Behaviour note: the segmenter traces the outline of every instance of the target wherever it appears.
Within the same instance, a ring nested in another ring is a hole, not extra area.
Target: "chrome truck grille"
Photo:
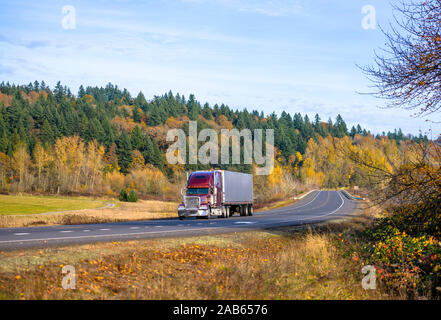
[[[200,205],[200,198],[198,197],[185,197],[185,208],[188,209],[199,209]]]

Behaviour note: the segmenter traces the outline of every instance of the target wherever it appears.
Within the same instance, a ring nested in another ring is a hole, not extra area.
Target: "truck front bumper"
[[[210,212],[208,207],[204,208],[196,209],[187,209],[183,207],[180,206],[178,209],[178,215],[181,217],[205,217],[209,216]]]

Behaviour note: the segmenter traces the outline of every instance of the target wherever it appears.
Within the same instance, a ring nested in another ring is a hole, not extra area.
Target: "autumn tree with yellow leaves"
[[[25,191],[32,182],[31,179],[33,177],[28,174],[29,172],[30,156],[27,152],[25,144],[19,144],[11,159],[11,163],[15,172],[16,172],[18,179],[18,187],[17,191],[21,192]]]
[[[50,164],[52,163],[54,159],[53,155],[44,148],[40,142],[37,143],[34,149],[34,155],[33,153],[34,158],[35,166],[37,170],[37,190],[42,191],[46,190],[49,183]]]

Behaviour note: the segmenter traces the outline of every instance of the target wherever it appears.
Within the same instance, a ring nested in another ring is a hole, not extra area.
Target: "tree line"
[[[152,136],[148,128],[166,127],[168,120],[185,117],[198,122],[199,130],[218,124],[239,129],[247,128],[252,130],[256,128],[275,130],[275,146],[281,151],[284,162],[288,162],[289,158],[297,153],[304,154],[309,140],[328,136],[340,138],[357,134],[365,136],[371,133],[359,125],[349,129],[340,114],[334,121],[323,122],[318,114],[311,121],[307,115],[303,116],[299,113],[291,115],[283,110],[279,118],[275,113],[265,116],[263,112],[243,110],[234,110],[224,104],[211,106],[207,103],[202,105],[192,93],[188,98],[179,94],[174,95],[171,91],[161,96],[155,96],[148,101],[141,91],[136,97],[132,97],[128,90],[119,88],[110,83],[104,87],[80,87],[76,96],[65,86],[58,82],[54,89],[50,89],[43,81],[36,81],[27,85],[18,85],[1,82],[0,87],[0,151],[11,158],[19,144],[25,145],[28,153],[32,156],[38,141],[45,148],[53,145],[58,138],[70,136],[78,136],[87,143],[96,140],[99,145],[103,145],[107,159],[117,159],[118,168],[124,174],[128,174],[130,164],[133,160],[133,152],[138,151],[143,157],[145,163],[150,164],[168,174],[163,155],[166,151],[167,145],[157,137]],[[398,142],[409,139],[427,139],[427,137],[404,136],[400,129],[386,135]],[[202,169],[201,164],[184,169]],[[239,170],[249,170],[249,168],[239,168]]]

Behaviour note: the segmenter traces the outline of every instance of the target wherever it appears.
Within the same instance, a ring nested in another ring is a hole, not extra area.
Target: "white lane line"
[[[83,230],[83,232],[90,232],[90,230]]]
[[[235,222],[235,224],[254,224],[257,222],[243,221],[238,221],[240,222]]]
[[[25,235],[29,235],[29,233],[14,233],[14,235],[19,236]]]
[[[59,232],[64,233],[70,233],[74,231],[69,230],[64,230]]]
[[[291,208],[295,210],[296,209],[304,207],[308,205],[314,201],[322,191],[319,191],[315,197],[309,202],[301,206]]]
[[[139,229],[141,227],[130,227],[130,229]]]
[[[312,190],[308,192],[307,193],[302,195],[298,197],[294,197],[294,200],[300,200],[307,196],[309,194],[315,191],[320,191],[316,189],[315,189],[313,190]]]
[[[207,228],[184,229],[172,230],[159,231],[139,232],[128,233],[110,234],[95,235],[87,236],[74,236],[68,237],[48,238],[28,239],[12,240],[8,240],[0,241],[0,243],[26,242],[33,241],[40,241],[61,240],[77,239],[88,238],[98,238],[114,236],[113,237],[125,236],[142,235],[151,234],[155,234],[159,233],[160,234],[178,232],[200,231],[204,230],[223,229],[228,229],[228,227],[219,227],[213,228],[209,227]]]
[[[164,226],[159,225],[154,227],[158,228],[162,228]],[[150,227],[146,227],[144,228],[148,228]]]
[[[329,213],[323,215],[301,218],[296,217],[295,219],[289,219],[280,221],[283,223],[288,222],[296,222],[305,220],[309,220],[311,221],[318,218],[322,218],[333,214],[340,210],[340,209],[345,203],[344,197],[342,197],[340,193],[337,191],[336,191],[342,201],[341,205],[336,209]],[[283,227],[283,224],[282,225]]]
[[[315,200],[319,195],[322,191],[320,189],[317,194],[312,200],[305,204],[300,206],[294,206],[295,204],[291,207],[292,206],[284,207],[272,210],[269,210],[269,214],[275,214],[288,213],[286,212],[291,213],[291,210],[295,210],[306,206],[315,201]],[[258,212],[264,214],[265,216],[265,211],[261,212]]]
[[[101,231],[108,231],[112,229],[110,229],[98,229]]]
[[[327,216],[331,215],[338,211],[344,204],[345,203],[344,199],[341,195],[339,191],[336,191],[342,201],[341,205],[338,208],[331,212],[324,215],[311,217],[306,218],[302,219],[297,219],[293,221],[304,220],[310,220]]]

